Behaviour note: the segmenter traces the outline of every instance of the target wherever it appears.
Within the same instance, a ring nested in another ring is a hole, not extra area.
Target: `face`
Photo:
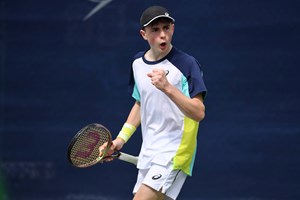
[[[172,38],[174,31],[174,24],[167,20],[161,20],[154,23],[152,23],[140,31],[140,33],[144,39],[148,41],[149,44],[152,51],[156,54],[161,54],[168,53],[171,47],[172,47],[171,44]]]

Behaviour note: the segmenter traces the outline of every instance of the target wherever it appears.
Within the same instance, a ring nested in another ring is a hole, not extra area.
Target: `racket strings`
[[[108,130],[103,127],[95,126],[91,126],[84,129],[83,129],[79,135],[79,136],[73,145],[73,146],[70,153],[70,157],[73,164],[77,166],[83,166],[90,165],[96,162],[98,162],[99,156],[99,147],[105,143],[111,140]]]

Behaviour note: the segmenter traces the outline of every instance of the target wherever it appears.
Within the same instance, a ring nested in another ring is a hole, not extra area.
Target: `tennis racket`
[[[137,157],[121,152],[117,151],[111,155],[107,155],[108,152],[112,143],[111,135],[108,129],[100,124],[95,123],[87,125],[83,128],[74,136],[69,145],[68,150],[68,159],[71,164],[76,167],[83,168],[91,166],[96,164],[101,163],[107,158],[119,159],[133,164],[137,166]],[[103,150],[102,156],[99,156],[99,147],[106,143],[111,145],[107,145],[106,149]]]

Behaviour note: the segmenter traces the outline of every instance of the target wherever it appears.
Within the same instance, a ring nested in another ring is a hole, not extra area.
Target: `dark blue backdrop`
[[[99,165],[86,169],[76,169],[68,165],[66,157],[66,149],[71,138],[82,126],[94,122],[104,123],[116,135],[125,120],[133,102],[127,91],[128,71],[132,56],[138,51],[147,48],[147,44],[140,38],[138,20],[143,9],[152,4],[160,4],[166,6],[176,19],[174,45],[196,57],[203,66],[205,81],[209,91],[206,101],[206,117],[200,126],[198,141],[198,153],[193,177],[188,179],[179,198],[184,200],[213,199],[300,199],[300,193],[300,107],[299,103],[300,97],[299,82],[300,3],[296,0],[251,0],[232,0],[228,1],[216,0],[167,1],[115,0],[86,21],[81,20],[97,3],[86,0],[63,0],[59,1],[45,0],[1,0],[0,21],[1,94],[0,121],[0,199],[19,200],[112,200],[131,199],[131,191],[136,177],[136,170],[133,166],[117,161],[104,165]],[[133,154],[138,154],[141,140],[139,130],[123,150]]]

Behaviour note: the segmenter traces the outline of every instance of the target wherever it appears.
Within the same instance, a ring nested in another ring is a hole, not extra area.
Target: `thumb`
[[[154,73],[151,72],[147,73],[147,76],[151,78],[152,76],[153,78],[153,74]]]

